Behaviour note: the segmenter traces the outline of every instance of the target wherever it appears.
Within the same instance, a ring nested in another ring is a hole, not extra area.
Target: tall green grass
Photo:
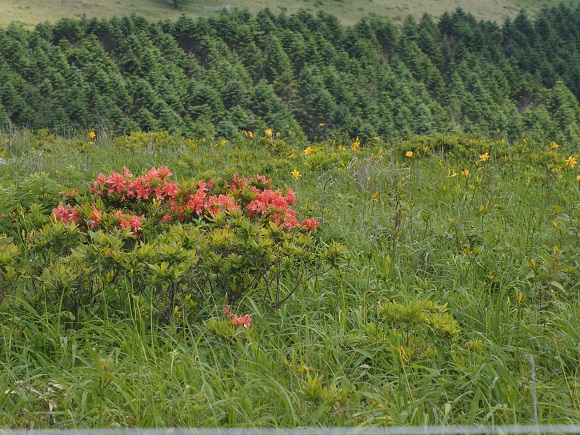
[[[580,420],[580,348],[579,255],[580,202],[578,170],[565,162],[579,151],[573,148],[550,149],[550,145],[466,137],[419,138],[395,144],[379,140],[352,151],[352,142],[344,138],[313,146],[314,153],[304,154],[307,144],[259,137],[255,139],[191,141],[162,134],[136,135],[124,142],[99,136],[92,142],[83,132],[66,139],[42,133],[15,132],[0,137],[0,150],[7,164],[1,167],[0,186],[20,185],[33,172],[41,171],[67,188],[85,189],[99,172],[120,171],[127,165],[135,175],[156,166],[169,166],[178,179],[196,179],[200,174],[261,173],[297,191],[299,209],[319,217],[321,240],[339,240],[349,248],[350,262],[340,270],[310,280],[278,310],[267,308],[257,294],[244,298],[238,310],[254,317],[250,328],[221,328],[222,307],[205,307],[204,320],[179,327],[154,325],[128,301],[125,312],[89,315],[74,328],[64,328],[55,313],[34,311],[21,292],[0,304],[0,425],[7,428],[172,426],[253,427],[492,424],[533,423],[535,404],[540,423],[572,423]],[[459,333],[447,336],[438,332],[437,316],[426,322],[414,308],[434,304],[458,322]],[[394,314],[383,308],[391,302]],[[120,289],[120,299],[131,293]],[[291,177],[294,168],[303,176]]]

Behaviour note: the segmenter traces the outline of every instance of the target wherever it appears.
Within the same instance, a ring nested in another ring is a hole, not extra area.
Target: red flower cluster
[[[111,222],[111,226],[117,226],[123,228],[128,228],[133,234],[137,235],[142,229],[142,221],[143,217],[129,214],[124,214],[121,210],[117,210],[113,213],[106,215]],[[62,202],[52,211],[52,216],[57,220],[66,223],[73,223],[80,225],[82,229],[87,227],[83,224],[84,220],[79,206],[72,206],[69,204],[64,205]],[[103,218],[103,211],[99,210],[93,205],[91,213],[88,217],[88,222],[91,229],[101,226]]]
[[[95,228],[99,226],[101,223],[103,212],[99,210],[95,207],[93,205],[92,210],[92,215],[89,217],[90,223],[91,228]]]
[[[68,192],[63,193],[66,198],[70,198],[73,197],[78,194],[78,190],[76,189],[73,190]]]
[[[237,210],[245,213],[250,217],[269,217],[277,226],[283,226],[288,229],[297,228],[305,230],[317,230],[318,224],[317,219],[304,220],[300,223],[296,217],[296,212],[288,207],[296,203],[296,195],[289,187],[284,195],[279,189],[274,191],[270,188],[272,184],[272,180],[260,175],[249,178],[241,177],[237,173],[229,183],[227,189],[222,192],[216,192],[216,186],[213,180],[206,182],[199,180],[191,190],[181,188],[173,198],[166,201],[167,212],[161,220],[168,223],[174,219],[181,221],[185,220],[187,215],[199,216],[206,212],[214,215],[221,211],[230,211]]]
[[[91,187],[91,193],[102,197],[106,197],[121,202],[128,200],[147,200],[155,198],[159,200],[164,200],[175,197],[179,191],[178,185],[174,182],[168,182],[167,178],[171,177],[172,173],[169,169],[164,167],[158,168],[152,168],[146,175],[138,177],[134,179],[128,168],[124,167],[123,174],[113,172],[108,176],[101,173]]]
[[[291,229],[297,227],[306,230],[317,230],[319,222],[315,219],[305,220],[299,222],[296,217],[296,212],[288,207],[296,203],[296,193],[287,187],[285,196],[279,189],[274,191],[269,188],[273,181],[263,176],[257,175],[250,179],[244,177],[240,178],[236,175],[230,185],[231,190],[237,192],[239,197],[242,197],[244,191],[248,193],[248,197],[252,198],[247,205],[247,212],[250,217],[261,216],[269,216],[276,225]]]
[[[73,207],[69,204],[64,205],[61,201],[58,206],[52,211],[52,215],[55,219],[65,223],[70,223],[74,222],[76,225],[80,222],[82,217],[80,211],[77,207]]]
[[[244,326],[242,327],[246,328],[249,326],[252,321],[251,315],[247,314],[243,315],[245,316],[240,317],[235,314],[232,314],[226,306],[224,306],[224,313],[229,321],[235,326]]]
[[[113,217],[119,220],[119,226],[122,228],[128,228],[133,234],[137,234],[142,228],[142,222],[140,217],[133,215],[127,215],[123,214],[120,210],[117,210]]]
[[[141,231],[144,217],[133,214],[126,214],[116,208],[122,204],[124,209],[138,213],[142,213],[145,204],[155,201],[156,209],[162,212],[161,221],[166,223],[175,220],[184,221],[201,216],[205,213],[215,215],[221,211],[227,212],[239,211],[254,219],[269,219],[277,225],[289,229],[297,228],[305,231],[318,229],[317,219],[306,219],[299,222],[296,217],[296,212],[289,207],[296,203],[296,194],[287,187],[285,194],[280,190],[271,190],[272,180],[260,175],[248,178],[235,175],[225,187],[218,188],[213,180],[195,182],[190,188],[182,187],[168,180],[173,175],[167,167],[153,168],[143,176],[134,177],[126,166],[123,173],[100,174],[92,185],[90,190],[93,194],[102,198],[105,202],[115,206],[114,210],[107,214],[93,206],[87,221],[90,228],[98,228],[106,216],[112,225],[130,229],[135,234]],[[81,207],[61,204],[52,211],[55,218],[61,221],[80,223],[82,220]]]

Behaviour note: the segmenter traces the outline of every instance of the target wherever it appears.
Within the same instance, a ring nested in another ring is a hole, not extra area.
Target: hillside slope
[[[480,21],[460,10],[442,15],[438,21],[426,16],[419,21],[407,20],[400,30],[390,20],[366,19],[349,28],[342,27],[334,16],[319,14],[276,15],[266,10],[253,16],[247,12],[231,12],[208,19],[151,22],[137,16],[106,20],[63,20],[54,25],[44,24],[31,31],[14,24],[0,34],[0,125],[36,128],[97,128],[114,132],[165,129],[176,134],[231,137],[241,130],[262,131],[266,128],[315,140],[346,133],[364,140],[372,137],[397,138],[454,131],[478,132],[513,137],[528,135],[537,140],[576,140],[580,135],[580,10],[562,6],[546,9],[535,22],[522,13],[500,27],[496,23]]]
[[[10,22],[18,21],[30,28],[38,23],[47,21],[55,22],[62,18],[79,18],[83,15],[90,18],[108,18],[137,14],[156,21],[163,18],[176,19],[182,14],[192,17],[216,14],[208,11],[227,5],[232,9],[246,9],[253,13],[268,8],[277,14],[281,12],[294,13],[303,10],[311,13],[324,12],[337,16],[342,23],[352,25],[365,16],[373,14],[379,17],[387,17],[400,24],[409,14],[419,18],[425,13],[436,16],[460,7],[477,18],[501,23],[508,17],[513,18],[524,8],[530,16],[535,17],[542,7],[553,6],[555,2],[548,0],[426,0],[419,1],[411,0],[266,0],[179,0],[183,4],[177,11],[173,6],[173,0],[23,0],[17,2],[10,0],[0,0],[0,27],[7,27]],[[563,0],[564,4],[574,7],[580,4],[580,0]]]

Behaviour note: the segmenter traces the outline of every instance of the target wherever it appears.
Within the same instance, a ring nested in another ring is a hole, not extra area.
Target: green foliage
[[[530,137],[510,141],[502,130],[490,138],[478,134],[425,136],[387,142],[376,136],[352,140],[348,134],[333,134],[325,143],[311,143],[267,129],[226,138],[187,139],[164,132],[139,132],[117,137],[70,129],[68,138],[22,130],[0,136],[4,162],[0,176],[1,194],[11,212],[3,216],[0,240],[0,385],[0,423],[6,427],[128,427],[177,426],[262,427],[499,424],[524,424],[534,421],[534,402],[539,423],[565,423],[578,420],[579,257],[578,156],[577,144],[538,141]],[[319,221],[318,231],[308,230],[272,206],[283,199],[286,209]],[[200,212],[179,207],[206,194]],[[245,180],[235,173],[258,174],[264,169],[275,182],[258,176]],[[255,207],[257,197],[273,207]]]
[[[335,18],[325,14],[276,15],[267,10],[252,17],[245,11],[234,11],[194,21],[184,16],[174,22],[150,22],[137,16],[106,20],[64,19],[54,24],[45,23],[30,31],[14,23],[0,35],[0,127],[100,129],[108,133],[164,130],[180,135],[199,138],[214,135],[232,140],[239,130],[260,132],[270,128],[290,136],[321,140],[346,132],[365,141],[377,135],[392,140],[459,131],[492,135],[499,130],[510,140],[526,135],[539,141],[575,141],[580,134],[578,36],[573,30],[579,25],[579,11],[563,5],[544,9],[537,20],[531,21],[524,12],[500,26],[491,22],[479,21],[461,9],[443,15],[437,21],[426,15],[418,22],[408,19],[400,30],[386,19],[366,18],[350,28],[341,27]],[[185,8],[181,1],[172,5]]]
[[[231,179],[212,179],[181,187],[167,179],[172,174],[165,168],[150,170],[146,176],[134,178],[125,167],[124,174],[99,175],[92,188],[93,197],[69,195],[66,203],[45,211],[44,219],[32,216],[43,212],[41,207],[24,207],[33,193],[35,201],[47,200],[50,193],[46,186],[54,187],[57,183],[42,182],[43,189],[39,190],[39,175],[26,179],[23,185],[29,195],[21,197],[18,222],[28,223],[24,230],[15,232],[24,240],[20,247],[5,237],[3,241],[0,269],[4,283],[13,282],[11,287],[24,284],[23,294],[11,293],[9,303],[23,296],[37,310],[57,313],[69,322],[81,322],[89,315],[129,316],[130,298],[143,298],[150,303],[150,314],[168,324],[179,322],[179,315],[189,311],[192,321],[200,313],[191,308],[219,306],[225,299],[231,305],[248,295],[265,302],[268,307],[278,308],[311,279],[340,265],[340,258],[347,254],[335,243],[326,246],[310,234],[317,229],[317,221],[312,219],[299,222],[289,207],[297,199],[292,191],[271,190],[272,181],[259,176],[249,179],[236,175]],[[114,142],[134,147],[136,135]],[[163,143],[169,135],[151,135],[150,140]],[[27,266],[17,271],[16,263]],[[134,290],[128,295],[126,285]]]
[[[378,357],[380,352],[388,350],[404,363],[423,359],[428,360],[439,354],[449,354],[459,338],[460,328],[458,323],[452,315],[447,312],[447,305],[441,305],[428,300],[418,299],[402,303],[394,301],[381,301],[377,307],[378,317],[364,325],[364,338],[358,337],[353,344],[357,346],[364,346],[377,352],[374,357]]]
[[[16,288],[17,278],[17,272],[16,272],[20,258],[20,247],[13,243],[12,239],[7,238],[5,235],[0,238],[0,285],[2,290],[0,292],[0,304],[2,303],[7,292]]]

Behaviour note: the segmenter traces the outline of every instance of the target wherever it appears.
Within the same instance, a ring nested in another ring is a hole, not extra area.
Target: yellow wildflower
[[[461,172],[462,176],[467,177],[469,176],[469,169],[463,169]]]
[[[297,179],[302,176],[301,175],[297,169],[295,168],[292,173],[292,177],[296,179]]]
[[[357,138],[352,144],[351,149],[354,151],[358,150],[358,149],[360,146],[360,140]]]
[[[379,192],[378,191],[376,192],[372,195],[372,199],[374,200],[378,199],[379,195]]]
[[[480,161],[486,162],[489,158],[490,157],[488,152],[485,153],[479,156],[480,157]]]
[[[411,359],[413,355],[413,352],[407,353],[406,349],[402,346],[399,346],[396,350],[399,356],[403,362],[409,362]]]
[[[90,131],[88,135],[89,135],[90,139],[94,139],[96,136],[95,132],[94,131]]]
[[[580,181],[580,175],[577,175],[576,180],[579,181]]]
[[[550,144],[551,146],[550,147],[551,149],[555,149],[559,148],[559,145],[554,141]]]
[[[308,146],[304,151],[305,154],[308,155],[312,154],[314,150],[312,147]]]
[[[577,163],[577,161],[575,157],[569,156],[566,162],[566,165],[570,166],[572,169]]]
[[[518,291],[515,291],[515,298],[517,303],[520,304],[525,303],[527,300],[527,295],[524,294]]]
[[[405,155],[405,156],[409,158],[413,158],[414,154],[414,152],[410,150],[406,152]]]
[[[273,130],[271,129],[266,129],[265,132],[265,136],[267,137],[271,137],[273,133]]]

